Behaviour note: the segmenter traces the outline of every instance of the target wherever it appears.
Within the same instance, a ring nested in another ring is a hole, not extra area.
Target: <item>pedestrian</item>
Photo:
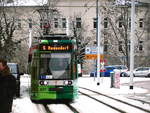
[[[0,59],[0,113],[10,113],[12,110],[13,97],[14,97],[16,90],[16,80],[14,76],[10,73],[10,70],[8,66],[7,65],[7,61],[3,59]]]

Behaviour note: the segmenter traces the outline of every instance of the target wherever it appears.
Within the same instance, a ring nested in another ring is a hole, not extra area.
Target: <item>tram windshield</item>
[[[71,54],[69,53],[53,53],[49,54],[41,54],[40,67],[40,79],[71,79],[71,75],[69,73],[71,67],[70,63],[71,65]]]

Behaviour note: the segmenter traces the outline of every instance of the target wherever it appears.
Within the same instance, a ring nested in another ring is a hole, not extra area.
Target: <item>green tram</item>
[[[74,40],[69,40],[66,35],[48,35],[50,36],[46,36],[40,40],[39,40],[38,44],[33,47],[30,49],[29,60],[29,67],[31,78],[31,86],[30,97],[32,101],[49,100],[67,100],[71,101],[78,97],[78,92],[77,81],[78,75],[77,64],[77,60],[76,51],[77,53],[76,47],[76,41]]]

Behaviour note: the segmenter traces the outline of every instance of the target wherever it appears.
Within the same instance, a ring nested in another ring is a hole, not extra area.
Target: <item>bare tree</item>
[[[115,56],[119,57],[116,59],[123,63],[129,67],[129,63],[130,47],[130,37],[131,21],[130,14],[131,4],[127,2],[126,4],[117,6],[112,6],[108,7],[104,6],[102,8],[104,16],[104,20],[106,19],[110,26],[109,27],[109,28],[103,30],[104,37],[105,39],[103,40],[108,40],[109,44],[109,46],[111,49],[111,56]],[[138,31],[140,30],[136,29],[136,40],[140,40],[144,33],[145,29],[143,27],[142,31]],[[144,18],[146,18],[147,12],[149,10],[146,10],[144,16],[145,14]],[[120,56],[122,56],[123,57],[119,59]],[[138,48],[138,45],[137,46]]]
[[[69,18],[70,28],[73,38],[77,41],[77,51],[78,63],[82,64],[81,65],[82,67],[85,62],[86,62],[85,57],[85,47],[90,43],[91,39],[92,38],[87,35],[88,29],[88,25],[85,24],[84,21],[80,20],[81,21],[77,21],[77,19],[81,19],[81,18],[80,14],[75,15],[77,14],[73,15],[75,16]]]
[[[8,12],[9,9],[6,7],[4,2],[1,2],[0,11],[0,48],[1,52],[0,50],[1,57],[3,57],[7,59],[9,62],[15,54],[16,53],[15,49],[16,50],[19,48],[20,40],[16,40],[13,36],[17,26],[16,23],[16,19],[14,15],[10,15]],[[12,10],[15,12],[15,9]]]
[[[48,0],[48,3],[42,6],[38,9],[35,10],[36,13],[37,11],[39,15],[40,25],[39,27],[41,28],[38,30],[41,37],[42,36],[47,34],[51,34],[54,33],[53,24],[55,19],[59,17],[60,17],[60,13],[58,9],[56,7],[57,2],[58,4],[58,0]]]
[[[65,24],[67,30],[67,19],[69,18],[69,23],[70,28],[69,28],[72,34],[71,33],[71,37],[76,40],[77,44],[78,54],[78,62],[82,64],[86,61],[84,59],[85,51],[84,53],[86,45],[90,42],[90,36],[89,38],[86,34],[87,30],[87,27],[83,21],[80,23],[79,24],[76,20],[76,18],[80,18],[79,13],[78,16],[74,14],[74,17],[65,17],[64,16],[59,9],[56,8],[57,4],[59,0],[49,0],[47,4],[43,6],[39,9],[36,10],[40,16],[39,17],[40,20],[42,20],[42,23],[40,25],[41,30],[39,30],[40,36],[42,36],[46,34],[56,34],[55,27],[59,27],[57,28],[61,27],[59,26],[61,21],[58,20],[64,18],[65,18],[66,21]],[[62,33],[66,33],[66,31],[62,30],[64,31],[59,31]],[[56,22],[55,19],[58,19]]]

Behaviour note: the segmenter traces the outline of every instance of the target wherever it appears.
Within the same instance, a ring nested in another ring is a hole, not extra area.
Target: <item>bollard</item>
[[[120,71],[116,69],[114,69],[114,87],[116,88],[120,88]]]
[[[112,72],[110,72],[111,83],[110,88],[113,88],[114,86],[114,80],[115,82],[114,78],[115,79],[113,70]]]

